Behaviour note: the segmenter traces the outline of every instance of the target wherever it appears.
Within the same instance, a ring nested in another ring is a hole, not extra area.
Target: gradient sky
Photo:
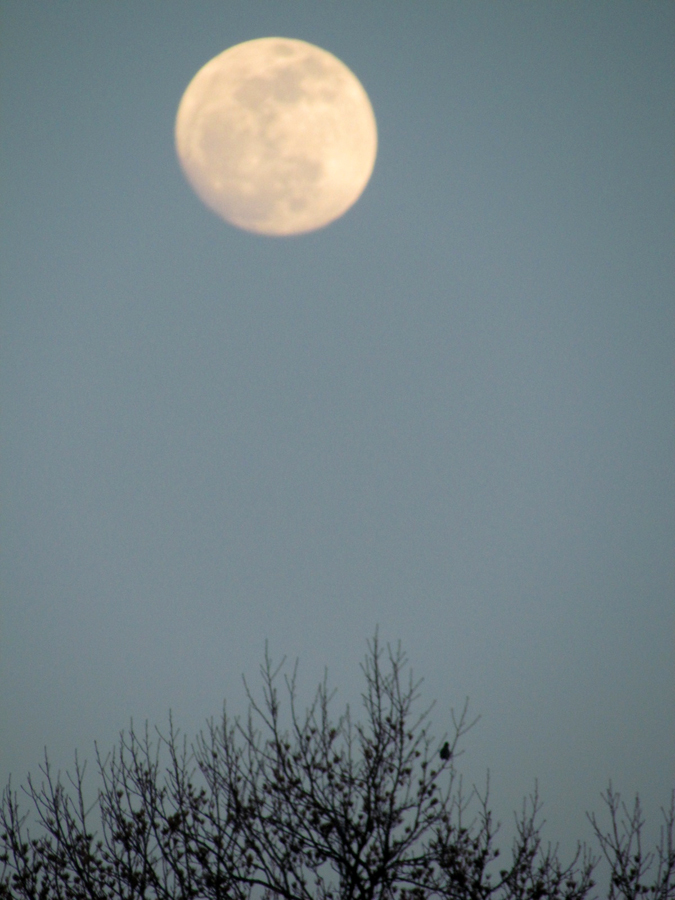
[[[370,0],[142,0],[43,2],[0,0],[2,533],[0,635],[0,781],[20,782],[39,765],[45,744],[57,767],[112,745],[129,720],[165,724],[169,710],[189,735],[222,708],[243,711],[242,672],[255,684],[266,639],[274,656],[300,657],[302,685],[313,687],[327,667],[341,702],[358,699],[360,661],[377,624],[383,641],[401,640],[425,686],[439,736],[467,695],[481,721],[466,739],[462,770],[480,783],[490,768],[494,811],[506,821],[538,778],[549,838],[566,842],[587,833],[584,811],[597,808],[608,779],[629,796],[640,790],[652,825],[675,782],[675,486],[673,454],[675,4],[668,2],[482,2]],[[172,128],[180,96],[198,68],[222,50],[243,40],[278,35],[311,41],[341,58],[363,82],[377,115],[380,155],[364,196],[343,218],[319,232],[287,240],[239,232],[206,209],[187,186],[175,157]]]

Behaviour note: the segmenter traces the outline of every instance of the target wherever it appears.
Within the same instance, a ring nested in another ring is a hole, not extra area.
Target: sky
[[[675,483],[673,457],[675,6],[670,0],[577,2],[340,0],[119,0],[115,3],[0,1],[0,399],[2,411],[0,497],[0,783],[21,784],[47,752],[57,768],[111,746],[129,722],[166,725],[169,713],[189,737],[223,709],[245,711],[242,674],[255,686],[266,640],[273,658],[300,659],[300,682],[309,692],[327,670],[339,704],[360,702],[360,662],[377,627],[382,642],[403,642],[440,737],[467,696],[479,722],[464,740],[463,777],[482,786],[489,768],[496,817],[507,823],[537,779],[549,838],[565,846],[590,833],[584,812],[599,809],[608,779],[628,798],[639,790],[651,826],[675,784]],[[329,50],[353,70],[369,95],[378,125],[378,159],[365,194],[343,217],[322,230],[290,238],[262,237],[220,221],[191,191],[176,160],[172,131],[181,94],[200,67],[229,46],[266,35],[299,38]]]

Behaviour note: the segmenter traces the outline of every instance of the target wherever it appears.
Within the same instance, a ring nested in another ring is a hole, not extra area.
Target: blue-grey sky
[[[314,686],[326,665],[343,701],[359,697],[359,662],[378,623],[383,640],[403,642],[434,710],[439,735],[467,694],[481,721],[466,739],[465,777],[481,781],[490,768],[495,810],[505,820],[538,778],[551,839],[581,837],[609,777],[627,795],[639,789],[653,824],[675,781],[675,655],[673,351],[675,294],[673,173],[675,5],[669,2],[484,2],[363,0],[120,0],[114,3],[0,1],[2,538],[0,669],[0,782],[37,770],[45,744],[58,766],[112,744],[130,719],[165,724],[169,710],[190,735],[227,700],[231,711],[243,710],[242,672],[254,683],[266,639],[274,656],[300,657],[302,684]],[[226,225],[201,204],[182,177],[172,144],[175,113],[184,88],[205,61],[237,42],[270,35],[301,38],[331,51],[354,71],[369,94],[379,126],[379,153],[372,181],[347,215],[321,231],[290,239],[261,238]]]

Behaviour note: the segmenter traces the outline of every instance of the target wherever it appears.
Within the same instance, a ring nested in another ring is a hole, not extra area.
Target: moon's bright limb
[[[377,150],[377,132],[374,114],[366,92],[354,74],[341,61],[323,49],[300,40],[270,37],[243,42],[222,52],[198,71],[188,86],[179,104],[175,132],[177,153],[185,175],[200,198],[219,215],[240,228],[268,235],[289,235],[317,229],[339,217],[357,201],[371,176]]]

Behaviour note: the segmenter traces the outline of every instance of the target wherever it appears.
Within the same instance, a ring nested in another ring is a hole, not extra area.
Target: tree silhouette
[[[0,808],[0,898],[43,900],[187,900],[193,898],[244,900],[432,900],[512,900],[580,900],[592,894],[596,857],[582,844],[568,864],[561,864],[556,849],[542,844],[537,792],[523,804],[508,860],[502,861],[495,846],[496,831],[486,793],[464,794],[454,765],[460,740],[471,726],[466,706],[452,721],[452,732],[439,748],[429,729],[429,707],[418,712],[419,690],[401,648],[384,651],[375,636],[361,668],[365,683],[362,718],[354,721],[348,708],[336,719],[331,712],[333,696],[325,677],[306,711],[298,709],[296,670],[285,680],[288,702],[283,712],[278,690],[281,670],[265,654],[260,700],[246,687],[250,714],[245,721],[227,718],[210,722],[190,746],[169,721],[168,734],[137,734],[132,726],[109,756],[96,753],[100,783],[96,802],[86,805],[85,767],[77,761],[65,784],[45,760],[40,783],[29,778],[23,790],[32,811],[32,824],[8,784]],[[630,814],[611,787],[605,796],[611,827],[605,834],[595,817],[590,818],[611,874],[609,898],[672,900],[675,896],[674,805],[665,812],[660,844],[648,855],[641,850],[642,816],[638,803]]]

